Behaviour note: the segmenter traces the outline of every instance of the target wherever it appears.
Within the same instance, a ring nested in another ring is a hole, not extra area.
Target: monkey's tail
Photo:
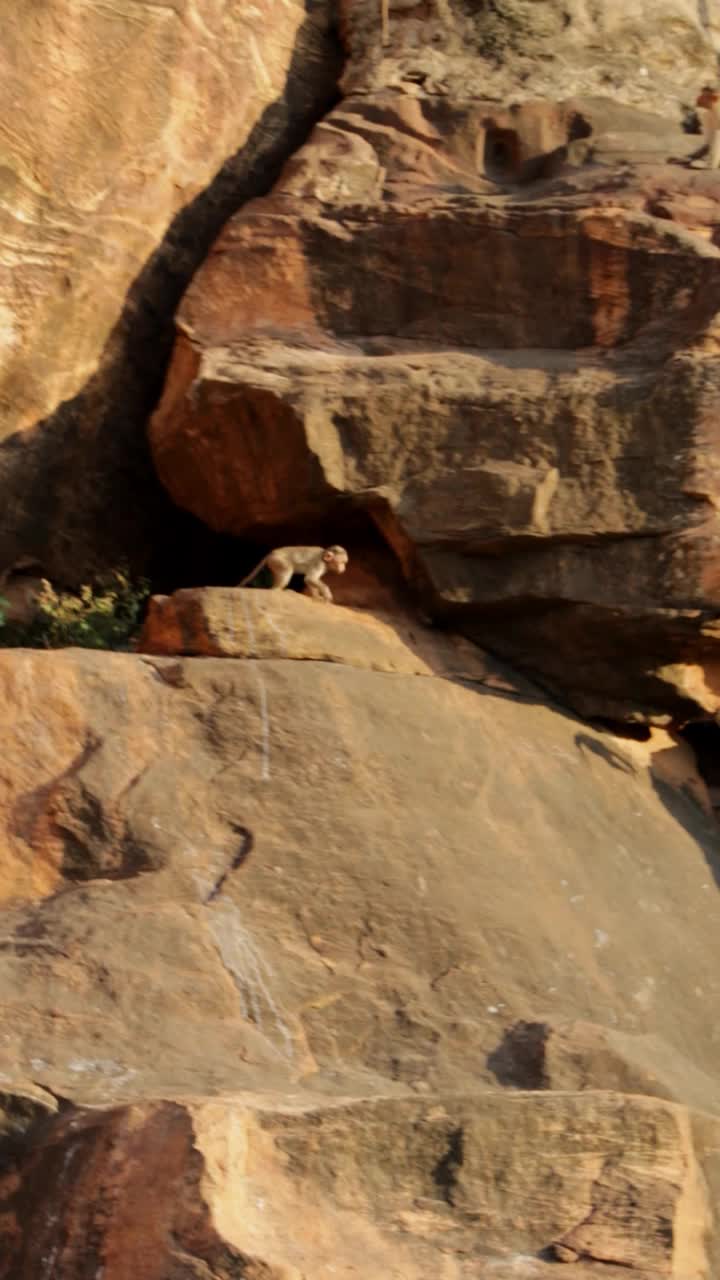
[[[237,585],[238,588],[242,588],[252,581],[266,564],[267,557],[264,557],[249,574],[241,581]]]

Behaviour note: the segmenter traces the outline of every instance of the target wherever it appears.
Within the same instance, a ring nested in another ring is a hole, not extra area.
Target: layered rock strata
[[[567,1093],[558,1095],[403,1097],[276,1105],[250,1098],[188,1099],[67,1115],[50,1124],[30,1155],[18,1162],[14,1180],[0,1189],[0,1277],[31,1280],[44,1273],[73,1277],[100,1273],[109,1280],[190,1280],[300,1280],[310,1272],[320,1280],[373,1280],[389,1275],[418,1280],[432,1273],[454,1280],[474,1275],[539,1280],[558,1274],[554,1261],[576,1263],[563,1271],[566,1280],[583,1280],[601,1267],[603,1280],[700,1280],[706,1273],[707,1188],[693,1146],[692,1127],[685,1109],[648,1099]],[[718,1122],[706,1126],[717,1144]]]
[[[348,503],[371,514],[430,612],[511,658],[585,714],[676,721],[718,709],[717,619],[720,612],[718,311],[720,304],[720,178],[692,165],[702,139],[684,130],[682,102],[629,89],[621,102],[590,96],[534,100],[532,78],[493,101],[483,79],[470,91],[446,21],[443,83],[409,80],[410,17],[391,9],[392,42],[381,58],[362,5],[348,19],[353,54],[345,79],[350,92],[287,166],[272,195],[247,207],[230,222],[183,300],[171,373],[150,433],[157,471],[175,500],[215,529],[261,538],[321,518],[339,532]],[[591,87],[574,68],[567,75],[572,88]],[[681,675],[685,666],[701,668],[697,680]]]

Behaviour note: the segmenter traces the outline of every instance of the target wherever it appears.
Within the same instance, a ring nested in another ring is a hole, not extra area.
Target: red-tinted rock
[[[713,690],[718,649],[712,620],[720,611],[719,449],[720,393],[715,315],[720,305],[720,250],[712,243],[720,216],[720,178],[667,163],[669,155],[689,154],[698,140],[660,116],[595,100],[498,105],[386,94],[345,100],[289,165],[273,195],[248,207],[230,223],[185,298],[168,386],[150,429],[155,463],[174,499],[214,527],[241,535],[324,517],[342,534],[342,499],[370,512],[430,610],[512,659],[587,714],[678,719],[720,707],[719,695],[687,696],[669,670],[696,664]]]

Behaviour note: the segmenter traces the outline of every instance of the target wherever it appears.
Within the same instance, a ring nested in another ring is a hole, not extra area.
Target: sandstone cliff
[[[0,482],[9,496],[0,533],[0,565],[31,551],[54,574],[70,580],[122,553],[147,559],[147,540],[161,538],[172,513],[152,473],[144,438],[145,420],[160,391],[172,339],[172,314],[184,289],[227,217],[248,197],[268,189],[281,163],[331,101],[340,63],[326,5],[260,0],[248,5],[219,0],[88,0],[49,0],[41,5],[10,2],[3,14],[0,113],[4,122],[0,174]]]
[[[253,634],[261,659],[6,652],[0,663],[3,720],[15,746],[3,769],[3,923],[0,941],[1,1075],[7,1160],[0,1221],[0,1275],[16,1280],[153,1277],[543,1276],[557,1245],[583,1269],[597,1259],[643,1277],[709,1278],[714,1264],[717,1159],[718,831],[693,800],[648,773],[646,749],[601,735],[537,700],[497,672],[442,658],[413,673],[407,637],[395,635],[395,660],[363,671],[327,630],[323,662],[307,654],[316,605],[299,597],[229,592],[223,606],[233,635]],[[658,738],[657,757],[678,751]]]
[[[602,25],[621,24],[598,63],[595,42],[610,38],[568,17],[566,40],[552,39],[555,58],[535,81],[510,52],[492,75],[478,52],[489,37],[483,17],[453,10],[431,20],[392,11],[390,48],[381,56],[375,6],[357,4],[346,12],[352,51],[347,95],[286,167],[271,196],[249,204],[232,219],[187,293],[179,313],[179,338],[151,438],[158,472],[176,501],[215,528],[243,536],[356,507],[369,513],[433,613],[519,663],[585,714],[665,720],[718,710],[718,347],[720,178],[687,166],[701,139],[684,131],[681,93],[710,57],[710,46],[688,19],[673,103],[668,100],[668,32],[639,51],[617,13]],[[621,101],[597,93],[611,81],[613,38],[629,49]],[[536,35],[527,6],[510,6],[520,26],[503,26],[512,47],[527,18],[526,56]],[[562,101],[536,98],[563,83]],[[654,28],[658,7],[649,5],[645,20]]]
[[[5,28],[2,331],[3,563],[27,554],[66,583],[124,554],[178,591],[154,595],[135,653],[0,650],[0,898],[0,1280],[598,1280],[713,1280],[720,1267],[720,1104],[717,1037],[720,834],[709,789],[680,730],[695,719],[716,752],[720,701],[717,470],[720,177],[695,160],[694,95],[715,70],[720,24],[709,3],[390,0],[387,44],[375,0],[238,5],[227,0],[53,0],[12,10]],[[347,542],[352,560],[331,604],[230,586],[271,544],[308,538]],[[622,720],[642,725],[638,740],[619,735]],[[577,713],[614,721],[604,732]]]

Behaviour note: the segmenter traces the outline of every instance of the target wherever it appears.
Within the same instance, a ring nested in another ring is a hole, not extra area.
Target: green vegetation
[[[4,601],[0,601],[0,646],[17,646],[54,648],[74,646],[96,649],[125,649],[137,628],[151,585],[145,580],[133,581],[123,567],[99,577],[93,585],[83,585],[77,593],[54,590],[49,581],[44,580],[37,602],[37,616],[28,624],[5,623]]]

